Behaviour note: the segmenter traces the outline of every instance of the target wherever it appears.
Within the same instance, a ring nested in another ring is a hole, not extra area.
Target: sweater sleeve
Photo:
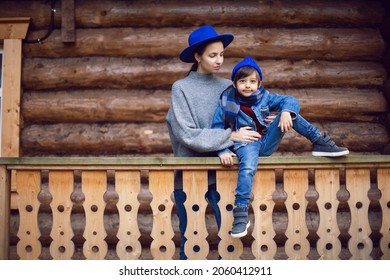
[[[217,151],[233,145],[233,143],[230,139],[231,129],[215,129],[203,127],[199,127],[195,118],[204,116],[193,116],[191,113],[189,102],[180,87],[174,85],[172,89],[171,106],[168,114],[167,121],[169,122],[176,140],[190,149],[200,153]],[[213,115],[215,112],[205,112],[203,113]]]

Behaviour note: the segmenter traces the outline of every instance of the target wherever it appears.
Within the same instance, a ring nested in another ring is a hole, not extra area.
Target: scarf
[[[262,96],[263,87],[259,88],[256,92],[252,93],[249,97],[245,97],[238,93],[236,89],[232,86],[231,86],[225,90],[221,96],[221,103],[224,115],[224,125],[225,129],[230,127],[234,132],[236,129],[237,119],[238,113],[240,109],[240,105],[243,105],[249,107],[256,105],[260,100]]]

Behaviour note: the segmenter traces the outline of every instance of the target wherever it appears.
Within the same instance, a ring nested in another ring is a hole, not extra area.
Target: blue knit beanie
[[[254,68],[258,73],[260,77],[260,80],[262,80],[262,72],[260,68],[253,59],[249,56],[248,56],[245,58],[240,62],[233,68],[232,74],[231,78],[233,82],[234,80],[234,78],[237,71],[241,68],[245,66],[249,66]]]

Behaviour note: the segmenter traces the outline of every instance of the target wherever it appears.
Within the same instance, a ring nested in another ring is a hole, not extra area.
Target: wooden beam
[[[28,28],[30,19],[29,17],[23,17],[21,18],[0,18],[0,40],[3,39],[25,39]]]
[[[17,169],[17,165],[24,169],[28,169],[32,168],[43,169],[42,166],[60,166],[64,169],[73,169],[69,166],[85,166],[79,169],[84,169],[88,166],[98,169],[101,167],[108,169],[107,166],[116,166],[112,169],[116,169],[120,166],[124,166],[127,168],[131,166],[136,166],[136,168],[143,169],[170,167],[173,169],[184,169],[188,166],[199,170],[214,169],[215,166],[221,166],[220,162],[218,157],[99,157],[88,156],[86,157],[28,157],[0,158],[0,165],[7,165],[7,169]],[[293,156],[289,157],[281,156],[259,157],[259,167],[266,167],[274,169],[277,166],[284,165],[289,166],[290,170],[294,165],[303,168],[302,166],[312,166],[319,165],[327,168],[336,166],[339,167],[347,165],[362,165],[362,167],[376,166],[388,166],[390,163],[390,155],[348,155],[350,156],[333,158],[325,157],[301,156]],[[235,159],[235,163],[238,164],[238,159]],[[228,169],[237,168],[237,167],[228,167]]]
[[[19,157],[20,135],[20,110],[21,88],[21,61],[22,41],[19,39],[8,39],[4,41],[4,55],[3,78],[3,83],[2,110],[1,116],[2,120],[1,147],[1,157]]]
[[[75,42],[75,5],[74,0],[62,0],[61,3],[62,16],[61,25],[61,32],[62,42],[65,43],[71,43]]]

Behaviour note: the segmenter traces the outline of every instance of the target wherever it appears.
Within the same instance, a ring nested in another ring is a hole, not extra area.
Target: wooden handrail
[[[218,157],[17,157],[13,158],[0,158],[0,165],[7,165],[7,169],[17,169],[25,167],[42,169],[42,166],[50,166],[52,168],[63,166],[72,166],[76,167],[81,166],[92,166],[97,167],[102,166],[105,168],[108,166],[133,166],[137,168],[144,166],[148,166],[148,168],[175,168],[181,166],[185,169],[219,169],[224,168],[220,163]],[[366,167],[380,164],[386,166],[390,163],[390,155],[353,155],[349,156],[336,158],[305,156],[292,156],[286,157],[282,156],[260,157],[259,162],[259,168],[283,166],[297,166],[301,167],[308,166],[317,167],[325,164],[332,167],[342,167],[346,165],[359,166]],[[235,159],[235,163],[238,164],[238,159]],[[236,165],[231,168],[238,168]]]

